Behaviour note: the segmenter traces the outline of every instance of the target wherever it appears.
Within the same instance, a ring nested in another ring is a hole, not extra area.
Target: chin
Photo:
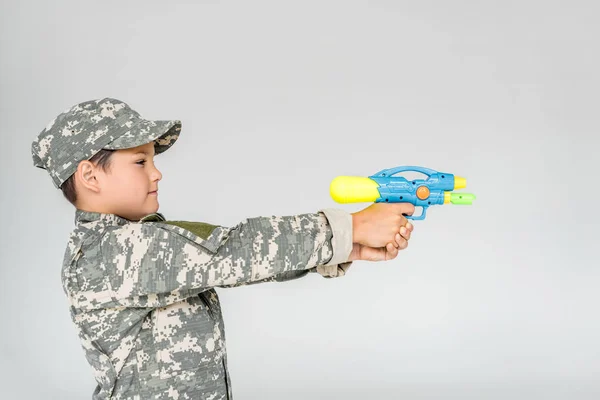
[[[154,206],[149,208],[149,212],[146,214],[149,214],[157,212],[159,208],[159,204],[157,204]]]
[[[135,216],[134,220],[139,220],[144,217],[151,214],[156,213],[158,210],[158,205],[154,205],[152,206],[143,206],[136,209],[136,211],[131,212],[132,217],[134,214]]]

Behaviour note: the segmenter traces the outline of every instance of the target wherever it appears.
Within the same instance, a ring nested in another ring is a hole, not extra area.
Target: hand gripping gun
[[[339,203],[374,202],[386,202],[393,203],[406,202],[411,203],[416,207],[422,207],[422,213],[417,216],[406,216],[407,219],[420,220],[425,219],[427,208],[432,205],[438,205],[451,203],[458,205],[471,205],[476,195],[469,193],[453,193],[452,190],[466,188],[466,179],[449,173],[445,173],[422,167],[414,166],[400,166],[395,168],[385,169],[369,177],[347,176],[338,176],[331,182],[330,193],[333,199]],[[402,172],[418,172],[426,175],[428,179],[420,179],[408,180],[402,177],[392,176]]]

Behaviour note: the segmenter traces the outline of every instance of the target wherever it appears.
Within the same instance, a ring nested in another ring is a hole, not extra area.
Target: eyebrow
[[[136,155],[142,154],[148,156],[149,154],[147,152],[143,151],[139,151],[135,153],[134,152],[133,156],[138,156]]]

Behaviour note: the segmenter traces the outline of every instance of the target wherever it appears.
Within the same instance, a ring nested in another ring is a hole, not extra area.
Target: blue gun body
[[[441,173],[431,169],[415,166],[403,166],[389,169],[385,169],[369,177],[379,185],[379,189],[380,197],[374,202],[407,202],[411,203],[416,207],[423,207],[422,215],[416,216],[405,216],[409,219],[420,220],[425,219],[427,208],[432,205],[439,205],[444,204],[444,192],[454,190],[454,175],[449,173]],[[402,172],[419,172],[428,176],[427,180],[420,179],[408,180],[403,177],[394,177],[393,175]],[[417,188],[426,187],[430,193],[426,199],[420,199],[417,195]]]
[[[422,213],[417,216],[405,216],[409,219],[420,220],[425,219],[428,206],[439,205],[448,203],[470,205],[475,198],[474,194],[466,193],[452,193],[453,190],[466,187],[466,179],[450,173],[439,172],[428,168],[413,166],[401,166],[396,168],[386,169],[368,177],[340,176],[334,179],[330,186],[330,192],[334,200],[341,203],[363,202],[367,201],[379,203],[383,202],[392,203],[404,202],[411,203],[416,207],[422,207]],[[402,172],[417,172],[426,175],[428,179],[414,179],[410,180],[400,176],[393,176]]]

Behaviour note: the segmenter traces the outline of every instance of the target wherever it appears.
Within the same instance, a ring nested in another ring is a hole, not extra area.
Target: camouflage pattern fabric
[[[93,100],[80,103],[66,110],[51,121],[32,143],[31,148],[32,157],[34,166],[46,170],[51,177],[56,188],[60,187],[76,170],[80,161],[87,160],[103,149],[115,150],[135,147],[155,141],[155,154],[162,153],[175,143],[180,134],[181,124],[180,120],[164,121],[153,121],[142,118],[139,113],[132,109],[125,103],[119,100],[110,98],[106,98],[99,100]]]
[[[227,367],[225,332],[219,299],[215,288],[297,279],[314,271],[327,278],[343,276],[352,263],[346,262],[352,248],[352,222],[350,214],[338,209],[325,209],[318,212],[291,216],[248,218],[232,228],[200,223],[169,222],[158,212],[136,222],[114,215],[76,210],[75,226],[66,249],[62,271],[62,283],[70,304],[71,317],[76,326],[87,359],[93,370],[97,384],[92,399],[171,399],[232,399],[231,381]]]

